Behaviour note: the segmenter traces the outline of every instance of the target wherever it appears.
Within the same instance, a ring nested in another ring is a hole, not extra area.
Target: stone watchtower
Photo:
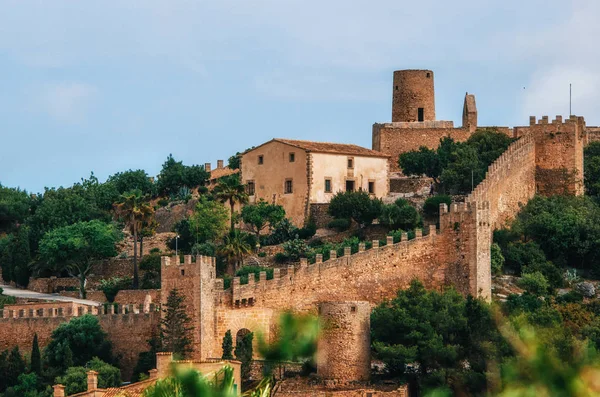
[[[392,115],[392,122],[411,122],[434,121],[435,116],[434,76],[432,70],[400,70],[393,73],[393,92]]]

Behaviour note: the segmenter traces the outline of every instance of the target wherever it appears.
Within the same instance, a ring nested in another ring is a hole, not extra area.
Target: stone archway
[[[235,346],[248,334],[252,332],[248,329],[246,328],[242,328],[237,331],[235,341]]]

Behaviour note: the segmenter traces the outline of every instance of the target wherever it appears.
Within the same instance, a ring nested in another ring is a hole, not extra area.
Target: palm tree
[[[237,270],[239,265],[243,263],[243,256],[252,252],[252,248],[248,241],[248,234],[241,232],[238,230],[233,230],[233,232],[224,237],[222,245],[219,250],[220,254],[227,257],[229,265],[234,264],[233,269],[229,268],[227,273],[232,274]]]
[[[231,211],[230,212],[231,223],[230,228],[230,232],[233,233],[235,221],[234,216],[234,207],[236,202],[243,204],[248,203],[248,196],[245,190],[245,186],[239,182],[239,175],[231,175],[220,179],[220,180],[216,188],[215,186],[214,193],[216,198],[223,203],[229,202]]]
[[[154,211],[153,207],[148,203],[147,198],[143,196],[141,190],[137,189],[124,193],[120,197],[120,202],[114,205],[115,213],[118,218],[123,220],[129,228],[133,236],[134,249],[133,272],[133,288],[136,289],[139,287],[139,280],[137,260],[137,250],[138,234],[145,222],[152,218]]]

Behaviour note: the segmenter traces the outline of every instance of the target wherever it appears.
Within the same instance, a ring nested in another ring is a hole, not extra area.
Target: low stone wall
[[[422,177],[396,177],[394,178],[390,178],[390,193],[401,193],[405,195],[428,195],[430,190],[430,185],[433,181],[432,178]]]
[[[107,301],[106,297],[103,291],[86,291],[86,299],[103,303]],[[79,291],[62,291],[58,293],[60,294],[58,295],[68,297],[75,298],[80,298],[79,295]]]
[[[149,303],[160,303],[160,295],[161,291],[156,289],[150,289],[146,290],[142,289],[140,290],[120,290],[115,297],[114,302],[121,304],[141,304],[145,303],[146,297],[150,296],[151,301]]]
[[[290,362],[283,362],[274,364],[263,360],[253,360],[251,365],[250,374],[250,380],[259,380],[263,378],[265,368],[271,365],[272,367],[272,374],[276,380],[283,379],[287,377],[299,375],[302,371],[302,363]]]
[[[328,214],[329,203],[314,203],[310,204],[309,215],[310,219],[314,221],[317,227],[317,228],[321,228],[325,227],[334,219]]]

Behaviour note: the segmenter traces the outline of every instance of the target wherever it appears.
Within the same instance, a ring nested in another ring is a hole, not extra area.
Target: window
[[[332,191],[332,182],[330,178],[326,178],[325,181],[324,188],[325,186],[325,193],[331,193]]]
[[[259,155],[258,158],[258,164],[261,165],[264,163],[264,157],[263,155]]]
[[[289,194],[293,193],[293,183],[291,179],[286,179],[285,182],[284,188],[284,192],[285,194]]]
[[[424,121],[424,108],[418,108],[418,121],[420,122]]]
[[[430,78],[430,74],[431,73],[427,72],[426,77],[429,78]]]
[[[356,312],[356,306],[351,306],[351,312]]]
[[[354,168],[354,164],[353,160],[355,159],[352,158],[348,158],[347,163],[347,168],[351,169]]]
[[[295,162],[295,153],[291,152],[290,154],[289,152],[289,162]]]
[[[352,180],[347,180],[346,183],[346,191],[354,191],[355,182]]]
[[[253,181],[247,181],[246,185],[247,193],[250,197],[251,196],[255,195],[255,182]]]
[[[368,193],[371,194],[375,194],[375,182],[373,181],[369,181],[368,184]]]
[[[398,86],[396,84],[395,88],[396,92],[398,90]]]
[[[184,276],[185,274],[185,270],[183,269],[181,269],[181,275]]]

